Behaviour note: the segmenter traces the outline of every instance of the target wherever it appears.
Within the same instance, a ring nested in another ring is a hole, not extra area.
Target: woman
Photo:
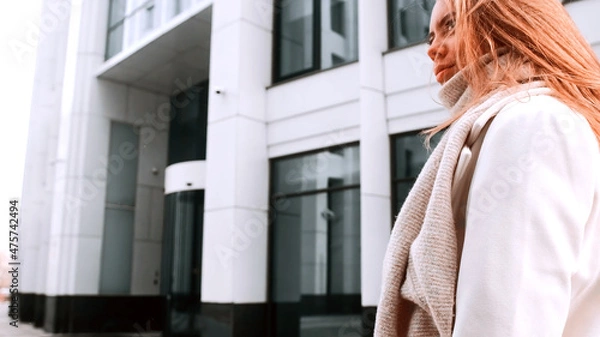
[[[438,0],[432,12],[428,54],[434,62],[434,74],[442,86],[440,97],[452,118],[430,131],[428,135],[446,129],[444,136],[428,160],[402,208],[393,229],[384,264],[384,277],[375,330],[375,336],[600,336],[600,63],[558,0]]]

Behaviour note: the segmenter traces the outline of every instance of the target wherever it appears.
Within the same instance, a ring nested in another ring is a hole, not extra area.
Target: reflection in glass
[[[138,134],[134,129],[133,125],[116,122],[111,122],[109,153],[107,163],[107,175],[106,202],[109,204],[134,206],[137,184],[138,155],[139,139]]]
[[[401,47],[415,43],[424,42],[427,36],[429,29],[429,23],[432,10],[436,0],[391,0],[390,9],[390,19],[392,30],[392,47]]]
[[[358,0],[297,0],[293,1],[279,0],[276,4],[275,36],[276,36],[275,51],[277,63],[276,68],[276,78],[281,79],[320,69],[326,69],[336,65],[352,62],[358,59]]]
[[[170,123],[168,153],[168,165],[185,161],[202,160],[206,160],[207,111],[208,113],[208,82],[203,82],[171,98],[172,119]]]
[[[201,275],[203,219],[204,201],[204,190],[179,192],[170,194],[165,197],[165,220],[164,225],[161,291],[163,295],[167,295],[167,306],[168,314],[166,330],[170,336],[178,336],[197,335],[201,330],[199,314]]]
[[[354,332],[360,325],[361,302],[360,263],[360,202],[358,145],[276,160],[272,163],[272,183],[275,201],[272,211],[273,227],[271,235],[271,281],[270,298],[274,305],[273,316],[277,336],[293,337],[300,336],[337,336],[340,331]],[[281,193],[301,193],[286,195]]]
[[[108,59],[122,50],[123,44],[123,38],[126,4],[126,0],[110,0],[110,7],[106,49],[106,59]]]
[[[358,7],[357,0],[322,0],[321,5],[322,14],[321,43],[321,69],[326,69],[336,65],[354,61],[358,59]]]
[[[349,189],[290,198],[287,202],[288,207],[277,212],[274,224],[273,284],[272,297],[278,310],[278,336],[292,336],[309,332],[322,334],[326,331],[338,331],[341,327],[340,322],[346,323],[359,318],[360,308],[360,194],[358,188]]]
[[[111,125],[107,163],[107,172],[106,195],[103,238],[102,243],[102,253],[99,293],[104,294],[130,294],[131,269],[133,244],[133,228],[136,190],[137,186],[138,152],[139,146],[138,137],[132,125],[112,121]]]
[[[282,77],[309,69],[313,68],[313,35],[314,31],[313,22],[314,16],[313,0],[297,0],[295,1],[287,1],[281,6],[280,21],[280,39],[279,43],[280,47],[280,65],[279,74]]]
[[[359,183],[360,173],[359,150],[358,146],[347,146],[311,154],[280,159],[273,162],[273,192],[277,194],[286,194],[318,190],[328,188],[328,178],[333,177],[341,179],[341,185],[351,185]]]
[[[131,269],[133,249],[133,232],[134,210],[127,210],[113,209],[107,207],[105,211],[104,234],[103,232],[101,267],[100,288],[99,290],[100,294],[130,294],[131,273]]]
[[[394,137],[392,145],[393,161],[393,186],[395,190],[394,197],[393,214],[396,215],[399,211],[401,206],[405,200],[417,177],[431,153],[425,148],[424,141],[424,136],[414,133],[410,133]],[[435,135],[431,140],[430,145],[433,150],[441,139],[442,133],[440,132]]]
[[[145,10],[145,24],[144,31],[147,32],[151,31],[154,27],[155,15],[155,10],[154,1],[150,1]]]
[[[110,0],[110,8],[109,23],[109,27],[111,27],[118,23],[119,21],[123,20],[125,16],[126,4],[126,0]]]

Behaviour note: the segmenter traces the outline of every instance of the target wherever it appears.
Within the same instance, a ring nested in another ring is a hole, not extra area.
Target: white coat
[[[454,335],[460,337],[559,336],[600,337],[600,154],[598,142],[587,121],[557,99],[547,95],[540,95],[505,106],[491,123],[483,140],[468,192],[465,221],[466,228],[457,284]]]

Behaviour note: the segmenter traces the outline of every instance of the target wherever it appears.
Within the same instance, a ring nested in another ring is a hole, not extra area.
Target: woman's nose
[[[445,48],[443,43],[441,43],[438,41],[434,40],[432,44],[429,47],[427,51],[427,55],[431,58],[432,61],[434,61],[438,58],[443,56],[445,52],[446,48]]]

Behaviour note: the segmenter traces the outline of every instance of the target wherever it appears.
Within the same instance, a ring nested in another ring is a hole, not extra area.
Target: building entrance
[[[165,197],[165,223],[163,237],[161,293],[166,297],[166,303],[165,336],[198,336],[201,328],[200,310],[201,273],[202,251],[202,242],[204,199],[204,190],[195,190],[172,193]]]

